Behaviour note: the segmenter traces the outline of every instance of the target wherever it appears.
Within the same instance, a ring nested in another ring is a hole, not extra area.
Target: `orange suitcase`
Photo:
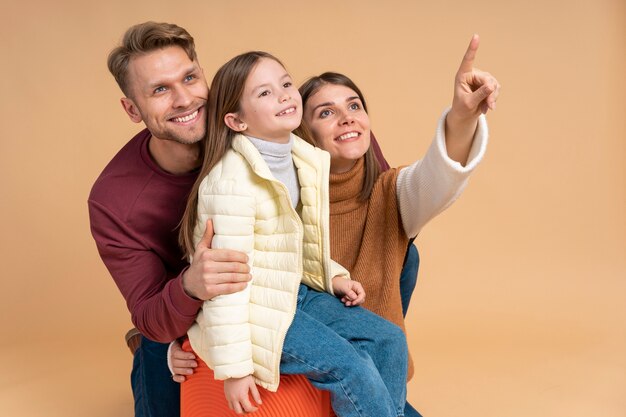
[[[281,375],[279,390],[275,393],[258,386],[262,401],[262,403],[257,412],[252,414],[256,417],[336,417],[331,408],[328,392],[319,390],[312,386],[306,378],[300,375]],[[224,396],[223,381],[214,380],[212,370],[199,358],[197,358],[198,366],[195,371],[181,386],[181,417],[237,417],[236,413],[229,409]],[[183,344],[183,350],[192,351],[190,343],[186,340]]]

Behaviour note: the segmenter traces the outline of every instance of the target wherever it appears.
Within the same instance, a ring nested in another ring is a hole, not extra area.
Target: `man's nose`
[[[182,86],[178,87],[174,90],[174,97],[173,106],[177,108],[183,108],[187,107],[193,103],[193,96],[189,90],[186,87]]]

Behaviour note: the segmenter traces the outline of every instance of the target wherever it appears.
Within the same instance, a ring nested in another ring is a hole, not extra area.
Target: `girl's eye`
[[[333,113],[328,109],[321,111],[319,117],[323,119],[331,115]]]
[[[283,84],[284,89],[285,88],[288,88],[292,86],[293,85],[292,82],[287,82]]]
[[[261,92],[258,97],[264,97],[269,95],[270,94],[269,90],[265,90]]]

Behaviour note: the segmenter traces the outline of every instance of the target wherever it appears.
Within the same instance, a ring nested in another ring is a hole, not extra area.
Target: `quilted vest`
[[[328,190],[330,158],[328,153],[312,146],[295,136],[292,153],[301,189],[301,203],[297,211],[292,207],[287,188],[273,177],[268,167],[253,144],[243,134],[233,137],[231,148],[201,183],[198,198],[198,218],[194,232],[195,244],[202,238],[207,219],[212,219],[215,233],[211,248],[228,248],[244,252],[248,255],[253,277],[246,290],[233,294],[219,296],[205,302],[188,334],[193,349],[214,372],[216,379],[238,378],[252,374],[256,383],[271,391],[276,391],[279,384],[279,366],[284,338],[295,314],[298,288],[301,282],[316,290],[332,293],[331,279],[337,275],[349,276],[348,271],[330,259]]]

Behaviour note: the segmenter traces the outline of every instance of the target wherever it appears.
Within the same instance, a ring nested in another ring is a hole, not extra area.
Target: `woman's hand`
[[[256,407],[250,402],[249,393],[251,394],[253,399],[258,406],[262,404],[261,398],[252,375],[241,378],[231,378],[224,381],[224,390],[226,399],[231,410],[238,414],[249,413],[257,411],[259,407]]]
[[[174,341],[171,346],[168,352],[168,358],[171,365],[171,370],[173,373],[172,377],[175,382],[181,383],[185,381],[187,376],[193,374],[195,368],[198,366],[195,355],[191,352],[184,351],[178,341]]]
[[[335,276],[332,280],[333,291],[336,296],[341,299],[341,302],[348,306],[356,306],[362,304],[365,299],[365,291],[360,283],[356,281],[347,279],[342,276]]]
[[[479,36],[475,34],[472,38],[458,70],[455,79],[454,97],[450,114],[459,119],[477,119],[480,114],[485,114],[489,110],[494,110],[499,93],[500,85],[496,79],[490,74],[473,67],[473,65],[480,40]]]
[[[446,118],[446,144],[450,158],[464,165],[467,161],[479,116],[495,109],[500,89],[500,85],[494,76],[478,69],[473,66],[480,39],[475,33],[472,38],[455,77],[454,95],[451,109]]]

